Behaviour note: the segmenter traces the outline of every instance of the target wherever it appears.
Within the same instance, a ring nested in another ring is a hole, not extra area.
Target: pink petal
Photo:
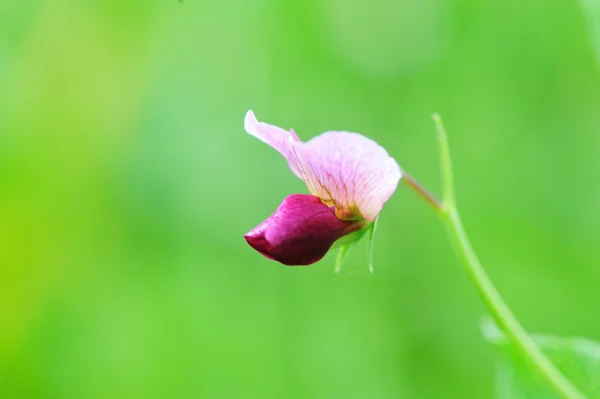
[[[334,206],[338,217],[344,219],[354,219],[363,218],[369,221],[374,221],[384,204],[395,191],[401,175],[401,171],[397,163],[385,150],[374,141],[359,134],[341,131],[326,132],[303,144],[293,131],[287,131],[278,127],[257,121],[252,111],[248,111],[245,120],[245,130],[277,150],[285,157],[294,173],[305,181],[310,192],[324,201],[327,205]]]
[[[325,204],[317,197],[305,194],[295,194],[287,197],[273,214],[262,223],[244,236],[249,245],[266,257],[287,265],[309,265],[321,259],[337,239],[363,227],[365,223],[340,220],[335,214],[334,210]]]
[[[302,143],[293,130],[287,131],[279,127],[262,122],[258,122],[252,110],[248,110],[244,122],[244,128],[246,132],[262,141],[275,149],[282,154],[287,161],[291,169],[298,177],[302,178],[302,164],[297,152],[297,146]]]
[[[401,177],[401,171],[395,160],[389,156],[385,149],[372,140],[356,133],[334,131],[324,133],[304,143],[301,153],[304,161],[311,173],[305,180],[311,193],[319,197],[328,204],[336,207],[337,215],[342,218],[348,218],[357,217],[356,212],[365,219],[373,222],[384,204],[393,194]]]

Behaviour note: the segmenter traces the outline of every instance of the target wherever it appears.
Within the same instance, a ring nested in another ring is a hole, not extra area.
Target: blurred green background
[[[291,268],[266,260],[246,245],[242,235],[266,218],[287,194],[307,192],[280,155],[243,131],[243,116],[250,107],[260,120],[296,130],[303,140],[332,129],[356,130],[378,141],[411,173],[437,194],[440,180],[432,112],[440,112],[447,125],[454,159],[459,206],[472,241],[494,282],[525,327],[532,331],[600,339],[600,183],[600,81],[584,13],[576,2],[323,0],[289,1],[1,0],[0,5],[0,398],[490,398],[493,392],[494,357],[478,330],[484,310],[433,211],[402,185],[383,210],[375,242],[375,274],[368,277],[364,244],[351,252],[340,276],[333,275],[334,253],[308,268]]]

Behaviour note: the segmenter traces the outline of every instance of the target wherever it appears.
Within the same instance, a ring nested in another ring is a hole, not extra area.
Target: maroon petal
[[[270,217],[244,236],[249,245],[266,257],[287,265],[309,265],[321,259],[336,240],[343,236],[359,229],[363,226],[363,222],[349,221],[342,220],[337,217],[333,208],[326,205],[318,197],[304,194],[295,194],[287,197]]]

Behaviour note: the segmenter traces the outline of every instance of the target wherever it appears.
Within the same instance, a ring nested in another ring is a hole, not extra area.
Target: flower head
[[[357,133],[334,131],[324,133],[306,142],[301,141],[292,129],[288,131],[278,127],[257,121],[252,111],[247,112],[244,124],[245,130],[281,153],[287,161],[293,173],[305,182],[312,196],[289,196],[272,216],[245,236],[250,245],[264,255],[287,265],[314,263],[324,255],[335,240],[374,221],[385,203],[395,191],[402,174],[398,165],[384,149],[372,140]],[[314,254],[302,259],[305,263],[298,263],[298,258],[289,255],[298,249],[299,245],[315,249]],[[304,206],[297,205],[304,200]]]

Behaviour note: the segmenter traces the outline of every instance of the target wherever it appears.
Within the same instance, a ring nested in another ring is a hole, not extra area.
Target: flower
[[[268,258],[278,261],[286,265],[306,265],[314,263],[323,257],[335,241],[348,234],[363,229],[375,221],[384,204],[394,193],[402,174],[397,162],[377,143],[357,133],[334,131],[324,133],[306,142],[302,142],[293,130],[287,130],[258,121],[251,110],[246,115],[244,125],[247,132],[280,152],[287,161],[293,173],[304,181],[312,195],[296,194],[288,196],[269,218],[244,236],[249,245]]]

